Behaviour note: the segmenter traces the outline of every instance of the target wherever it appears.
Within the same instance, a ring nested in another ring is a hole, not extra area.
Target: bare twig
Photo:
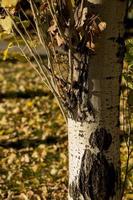
[[[46,52],[48,59],[48,65],[51,70],[52,76],[50,76],[51,78],[51,84],[53,85],[52,88],[53,86],[55,93],[54,91],[55,97],[56,97],[60,108],[66,120],[65,111],[62,105],[61,98],[58,86],[56,82],[56,77],[54,72],[52,60],[53,60],[52,58],[52,54],[48,46],[47,39],[44,32],[43,32],[40,21],[39,17],[38,10],[35,4],[32,0],[30,0],[31,9],[34,17],[35,22],[38,35],[40,41],[43,47]]]
[[[25,33],[28,37],[31,43],[33,41],[31,36],[25,27],[25,25],[24,25],[22,20],[21,19],[20,14],[19,17],[19,21],[23,28],[25,32]],[[39,54],[38,53],[37,49],[36,48],[34,44],[33,47],[33,48],[36,54],[39,59],[41,64],[43,64],[43,62]],[[45,67],[47,67],[46,65]],[[47,69],[48,71],[48,68]]]
[[[53,8],[54,8],[53,4],[52,4],[51,0],[47,0],[50,11],[51,14],[53,18],[57,25],[57,28],[59,32],[60,36],[62,36],[65,41],[66,39],[66,38],[62,29],[60,23],[56,14],[56,13]]]
[[[128,122],[126,119],[126,123],[128,126],[125,131],[127,132],[128,130],[128,137],[126,141],[124,142],[126,142],[127,150],[127,157],[126,164],[125,175],[123,183],[121,192],[121,196],[120,200],[124,199],[123,198],[126,187],[127,178],[129,173],[132,169],[131,167],[129,171],[129,165],[130,157],[132,153],[132,150],[130,150],[131,146],[131,122],[130,118],[131,118],[129,107],[127,105],[126,109],[128,114],[129,115],[125,117],[128,118]],[[127,89],[127,93],[126,96],[128,96],[128,88],[129,84],[127,80],[127,86],[126,84]],[[127,74],[128,77],[128,67],[126,72]],[[123,111],[123,116],[125,112],[126,111]],[[124,107],[123,110],[125,110]],[[124,124],[123,125],[124,127]]]
[[[31,21],[27,14],[26,13],[21,6],[20,9],[21,11],[25,17],[30,23],[30,24],[32,27],[35,33],[37,33],[36,30],[35,26]]]

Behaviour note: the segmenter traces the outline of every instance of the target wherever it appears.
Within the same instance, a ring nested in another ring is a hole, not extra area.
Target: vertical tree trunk
[[[120,200],[120,187],[119,180],[120,176],[119,171],[120,164],[119,159],[119,135],[118,131],[119,123],[119,108],[120,86],[120,80],[122,68],[122,63],[124,51],[123,30],[123,23],[126,7],[126,1],[122,0],[90,0],[90,8],[96,13],[98,13],[107,24],[107,28],[100,38],[98,38],[96,44],[96,49],[94,55],[90,57],[88,66],[89,70],[88,73],[89,93],[88,91],[89,100],[93,109],[93,114],[90,114],[88,108],[88,117],[80,119],[75,116],[75,118],[68,117],[69,152],[69,189],[68,200]],[[74,114],[78,115],[79,113]]]

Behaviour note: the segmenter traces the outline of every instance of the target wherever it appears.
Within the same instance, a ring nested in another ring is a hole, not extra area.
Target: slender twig
[[[40,41],[43,47],[47,54],[49,61],[51,64],[52,66],[52,60],[50,51],[48,47],[47,40],[46,42],[47,38],[45,35],[45,32],[42,31],[41,23],[40,22],[39,18],[38,9],[36,7],[35,3],[31,0],[30,0],[30,4],[33,15],[35,22],[38,35]],[[44,37],[45,36],[45,39]]]
[[[71,84],[73,80],[73,72],[72,59],[72,52],[70,48],[69,50],[69,54],[68,52],[69,58],[69,74],[68,79],[69,77]]]
[[[46,38],[44,38],[45,33],[43,33],[40,22],[39,17],[38,10],[35,4],[32,0],[30,0],[31,9],[34,17],[35,22],[38,35],[39,38],[41,43],[45,50],[48,58],[48,65],[50,66],[52,74],[51,78],[51,82],[54,88],[54,92],[55,90],[56,92],[55,98],[56,97],[60,108],[66,120],[65,112],[63,107],[61,101],[60,93],[56,83],[56,80],[53,68],[52,58],[51,57],[51,53],[48,47],[48,45],[46,41]]]
[[[133,170],[133,166],[128,170],[128,174]]]
[[[46,78],[48,83],[49,83],[50,90],[54,93],[55,93],[55,91],[53,85],[52,86],[51,82],[49,78],[49,74],[48,76],[49,71],[47,70],[47,66],[45,65],[43,63],[43,66],[45,66],[44,71],[45,69],[45,73],[43,72],[42,67],[35,54],[34,53],[34,52],[31,47],[27,41],[27,40],[23,34],[22,33],[17,26],[16,22],[14,20],[8,11],[7,14],[11,17],[13,25],[16,30],[24,42],[27,47],[29,51],[33,57],[37,64],[40,69],[44,74]]]
[[[51,90],[51,89],[47,83],[46,80],[47,77],[44,76],[44,74],[42,75],[39,71],[33,64],[30,60],[30,58],[28,58],[28,57],[25,53],[24,51],[20,46],[18,42],[17,43],[19,48],[22,53],[26,59],[31,65],[39,75],[41,78],[43,82],[47,87],[48,88]],[[66,120],[67,123],[67,119],[65,114],[63,108],[59,105],[60,108],[65,120]],[[45,77],[45,79],[43,78]],[[57,100],[58,102],[58,99]]]
[[[48,47],[48,45],[46,41],[43,36],[45,33],[43,33],[40,25],[40,22],[37,8],[36,7],[36,6],[32,0],[30,0],[30,3],[31,7],[35,22],[38,35],[40,41],[43,47],[46,52],[48,59],[48,65],[51,69],[52,74],[51,79],[53,84],[54,82],[54,86],[56,85],[56,81],[54,72],[53,67],[51,55],[50,51]]]
[[[23,28],[25,32],[25,33],[28,37],[30,42],[34,42],[33,41],[31,36],[25,27],[25,25],[24,25],[22,20],[21,19],[20,14],[19,16],[19,21]],[[41,63],[41,66],[43,66],[44,63],[43,62],[41,57],[38,52],[38,51],[35,46],[34,44],[33,46],[34,52],[35,52],[38,58],[40,63]],[[46,65],[45,68],[47,68],[48,72],[49,70],[47,66]],[[43,67],[41,67],[41,68],[42,68]]]
[[[128,11],[130,11],[133,7],[133,1],[131,1],[128,7]]]
[[[51,90],[51,88],[49,84],[48,82],[47,84],[47,78],[44,72],[43,74],[42,71],[39,71],[41,70],[36,67],[35,66],[30,60],[30,58],[28,57],[23,49],[19,44],[19,43],[16,38],[14,34],[15,41],[16,41],[19,48],[23,55],[26,59],[31,65],[39,75],[44,83],[45,83],[47,87]],[[45,78],[46,79],[43,78],[44,76]]]
[[[32,27],[34,31],[34,33],[37,33],[36,30],[35,26],[30,19],[26,13],[21,6],[20,9],[21,11],[25,17],[30,23],[30,24]]]
[[[62,73],[61,72],[59,64],[60,65],[58,62],[57,54],[54,46],[54,41],[51,33],[49,33],[51,39],[53,52],[55,60],[55,62],[58,68],[60,75],[60,76],[63,80],[65,82],[66,81],[65,78],[64,78]],[[53,69],[53,68],[52,67],[52,69]]]
[[[46,52],[48,60],[48,66],[44,63],[42,63],[42,61],[40,58],[40,56],[37,51],[35,47],[32,48],[30,43],[28,42],[26,37],[28,37],[29,40],[32,41],[32,37],[31,36],[26,29],[19,15],[19,21],[22,26],[24,30],[24,35],[22,32],[18,27],[17,22],[16,24],[15,20],[8,10],[6,8],[5,10],[7,14],[11,18],[13,26],[21,38],[23,40],[31,55],[34,59],[38,67],[37,68],[33,67],[35,69],[43,80],[43,82],[45,77],[46,84],[52,92],[57,100],[58,104],[63,115],[67,123],[66,113],[65,109],[63,106],[60,93],[59,90],[55,73],[54,72],[52,61],[52,54],[48,46],[47,39],[46,37],[45,39],[45,33],[43,33],[43,31],[41,27],[39,12],[36,7],[35,3],[31,0],[30,1],[31,9],[35,20],[36,30],[37,30],[37,34],[42,45]],[[31,63],[30,59],[28,57],[23,50],[19,44],[19,47],[22,53],[28,62]],[[37,52],[37,55],[34,53]],[[33,64],[31,65],[33,66]]]
[[[66,40],[66,38],[64,34],[59,21],[57,17],[56,12],[54,12],[53,7],[51,1],[52,0],[47,0],[50,11],[51,14],[53,18],[57,25],[57,30],[58,28],[59,34],[64,38],[62,39]]]
[[[126,124],[128,124],[128,127],[126,131],[128,131],[128,137],[126,141],[127,151],[127,157],[126,164],[125,175],[122,188],[121,193],[121,198],[120,200],[124,199],[123,198],[126,187],[127,178],[129,173],[129,164],[130,158],[132,151],[130,151],[131,143],[130,145],[131,139],[131,122],[130,117],[131,117],[128,105],[126,110],[127,110],[128,117],[127,115],[126,118],[128,118],[128,123],[126,120]],[[127,93],[126,96],[130,95],[128,93],[128,88],[129,84],[127,80],[127,86],[126,84],[127,89]],[[128,68],[126,72],[127,74],[128,77]]]
[[[29,64],[30,62],[30,64],[38,74],[41,78],[44,83],[47,87],[48,88],[50,89],[48,84],[46,83],[46,79],[44,79],[44,75],[42,75],[32,62],[31,62],[29,57],[25,54],[25,52],[21,47],[17,41],[17,44],[21,52],[25,58],[28,62]]]

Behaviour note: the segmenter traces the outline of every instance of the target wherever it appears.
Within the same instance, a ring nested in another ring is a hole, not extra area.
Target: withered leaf
[[[75,21],[75,25],[78,29],[79,28],[83,26],[86,19],[87,14],[88,12],[88,8],[86,7],[84,7],[83,2],[83,0],[80,5],[80,7],[77,7],[77,8],[74,15]]]
[[[57,45],[60,46],[66,43],[65,42],[65,41],[63,37],[62,37],[57,33],[56,32],[55,38],[57,42]]]
[[[54,19],[53,21],[52,19],[51,24],[52,25],[48,28],[48,32],[51,32],[51,34],[55,35],[55,31],[57,30],[57,24]]]
[[[88,12],[88,8],[86,6],[83,10],[82,15],[80,21],[80,27],[82,27],[83,26],[86,19],[87,14]]]
[[[95,48],[95,44],[91,41],[89,41],[86,43],[86,47],[94,51]]]
[[[99,23],[98,26],[101,32],[105,30],[107,26],[106,22],[103,21]]]

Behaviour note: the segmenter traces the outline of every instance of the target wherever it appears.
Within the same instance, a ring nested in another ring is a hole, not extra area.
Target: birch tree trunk
[[[68,117],[68,123],[69,149],[69,189],[68,200],[120,200],[120,185],[119,180],[120,176],[119,143],[119,135],[118,131],[119,125],[119,108],[120,86],[120,80],[122,69],[122,64],[124,51],[123,30],[123,23],[126,7],[126,0],[90,0],[90,8],[96,13],[98,13],[107,24],[107,27],[104,33],[97,39],[96,46],[96,52],[89,58],[88,65],[88,78],[86,79],[88,87],[88,93],[86,94],[82,92],[81,96],[85,99],[81,101],[79,106],[83,109],[73,110],[75,116],[74,118]],[[78,67],[74,61],[74,75],[77,76],[76,67]],[[90,108],[87,108],[87,101],[91,107],[92,113],[89,112]]]
[[[42,9],[38,9],[34,0],[29,0],[35,23],[37,35],[39,40],[47,54],[48,62],[48,66],[41,60],[39,55],[36,56],[36,51],[26,39],[30,37],[20,18],[20,23],[22,26],[25,34],[22,33],[9,10],[11,9],[5,9],[7,15],[11,17],[14,28],[27,46],[37,65],[36,70],[42,78],[44,78],[47,86],[53,93],[57,99],[63,114],[68,113],[68,126],[69,148],[69,189],[68,200],[120,200],[120,185],[119,180],[120,176],[119,147],[119,135],[118,131],[119,125],[119,111],[120,83],[124,51],[123,28],[124,15],[126,10],[127,0],[58,0],[54,1],[50,0],[44,1]],[[69,62],[64,69],[60,67],[61,63],[60,50],[58,56],[58,47],[65,56]],[[30,62],[23,50],[21,50],[26,59]],[[45,11],[39,15],[40,10]],[[46,28],[49,24],[51,27]]]

